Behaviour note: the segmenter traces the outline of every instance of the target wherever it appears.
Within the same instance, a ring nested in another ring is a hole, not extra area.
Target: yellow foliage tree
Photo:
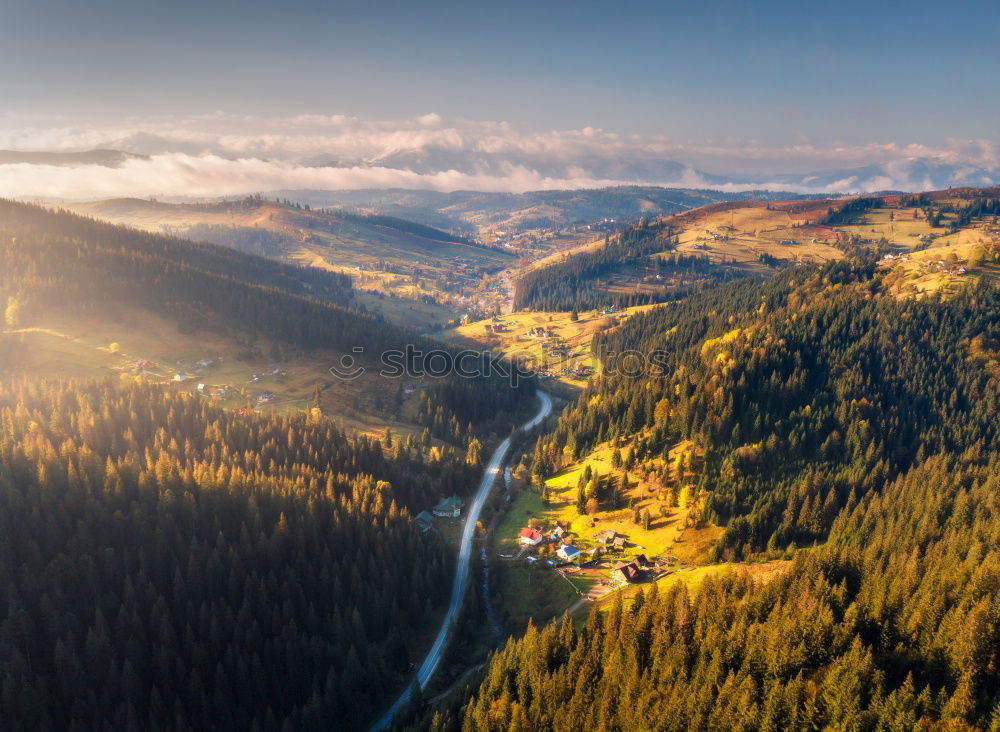
[[[8,328],[15,328],[19,326],[21,320],[22,306],[18,299],[12,296],[8,298],[8,303],[5,312],[5,322]]]

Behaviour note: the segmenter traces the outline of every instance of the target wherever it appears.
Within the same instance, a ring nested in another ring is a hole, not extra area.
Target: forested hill
[[[146,233],[129,227],[113,225],[67,212],[54,212],[43,207],[0,199],[0,231],[10,237],[23,237],[22,248],[47,247],[54,256],[75,252],[80,267],[112,266],[114,261],[124,258],[143,260],[132,265],[132,277],[142,278],[143,285],[157,267],[167,267],[161,276],[168,280],[171,271],[182,268],[214,277],[252,283],[283,290],[289,294],[310,296],[341,305],[348,305],[352,298],[350,277],[340,274],[276,263],[263,257],[246,254],[224,247],[197,243],[184,239]],[[111,280],[117,273],[112,269],[101,278]]]
[[[538,448],[537,472],[555,471],[563,447],[577,457],[602,440],[615,439],[635,444],[639,455],[661,455],[679,440],[692,440],[705,459],[697,487],[700,518],[727,526],[718,553],[728,559],[823,539],[838,511],[931,455],[1000,441],[1000,386],[997,363],[1000,334],[1000,293],[991,285],[970,286],[949,300],[901,300],[884,293],[873,261],[857,260],[789,271],[767,283],[736,281],[633,319],[611,334],[598,334],[594,350],[605,355],[606,374],[566,413],[551,438]],[[615,374],[614,355],[632,350],[659,355],[645,377],[624,379]]]
[[[290,266],[216,245],[207,245],[103,223],[67,213],[56,213],[31,205],[0,200],[0,295],[8,311],[13,307],[19,321],[29,323],[38,314],[50,310],[112,318],[121,308],[141,308],[177,321],[181,329],[281,341],[301,349],[353,353],[355,348],[363,348],[362,357],[377,363],[378,353],[412,344],[419,349],[441,348],[440,344],[423,341],[377,317],[352,307],[350,278],[318,269]],[[467,379],[448,377],[436,381],[421,415],[441,435],[454,417],[463,427],[472,421],[504,419],[504,414],[522,404],[524,395],[533,389],[533,383],[522,380],[518,388],[510,388],[508,380],[498,375]]]
[[[584,245],[560,256],[549,256],[527,271],[517,284],[516,303],[519,308],[565,310],[671,301],[701,287],[747,273],[763,279],[788,266],[820,263],[864,253],[877,254],[883,267],[895,269],[894,290],[908,294],[956,290],[973,277],[1000,281],[1000,229],[996,228],[1000,205],[995,188],[950,190],[908,195],[869,196],[843,199],[774,202],[740,201],[718,203],[660,219],[632,224],[600,245]]]
[[[734,274],[712,264],[706,256],[674,254],[670,257],[649,259],[654,254],[674,251],[677,243],[675,231],[668,221],[643,221],[628,227],[618,234],[606,237],[600,244],[572,254],[550,264],[525,271],[516,282],[514,300],[515,309],[566,310],[613,306],[623,307],[682,298],[695,286],[732,278]],[[659,280],[666,276],[679,276],[685,285],[653,294],[634,291],[616,293],[596,291],[591,285],[597,279],[624,266],[648,264],[654,277]]]
[[[406,233],[413,234],[428,240],[448,242],[471,245],[473,242],[468,238],[447,232],[433,227],[392,216],[374,214],[364,215],[342,213],[337,214],[347,220],[371,225],[384,227]]]
[[[479,435],[509,431],[512,415],[535,385],[527,380],[514,389],[503,376],[428,378],[413,417],[427,427],[421,439],[349,437],[317,408],[293,414],[225,409],[203,395],[181,392],[126,371],[105,382],[0,379],[0,728],[15,730],[64,729],[362,729],[405,687],[428,630],[439,621],[453,572],[452,553],[436,531],[421,533],[412,516],[449,495],[468,496],[481,474]],[[105,224],[5,201],[0,204],[0,290],[7,329],[0,331],[0,365],[34,323],[57,311],[71,334],[75,323],[114,322],[123,311],[145,310],[173,320],[203,341],[209,354],[216,338],[258,338],[290,344],[325,359],[361,346],[372,360],[380,349],[431,346],[382,320],[350,307],[351,291],[346,277],[291,267],[231,250]],[[403,392],[403,382],[392,379],[385,390]],[[451,445],[432,444],[432,433]]]
[[[556,228],[594,222],[609,217],[620,220],[672,214],[718,202],[745,199],[772,201],[811,197],[786,192],[756,191],[729,193],[721,191],[651,186],[617,186],[597,189],[554,190],[513,193],[471,191],[442,192],[419,190],[391,189],[343,190],[338,191],[294,190],[277,191],[270,194],[318,206],[327,206],[391,215],[440,227],[493,228],[517,231],[539,228]]]
[[[168,203],[138,199],[115,199],[66,204],[74,212],[158,233],[172,233],[200,241],[207,241],[278,259],[299,259],[305,251],[321,254],[333,266],[368,269],[374,262],[385,261],[400,266],[434,267],[458,257],[495,270],[509,264],[511,256],[506,250],[478,245],[466,237],[423,224],[384,214],[359,214],[310,208],[288,200],[268,200],[258,195],[235,200],[199,203]]]
[[[532,464],[537,476],[548,476],[605,440],[627,452],[634,471],[665,470],[659,482],[675,493],[683,488],[665,469],[671,447],[690,439],[695,484],[687,488],[691,525],[720,524],[726,528],[715,550],[716,559],[795,557],[789,571],[763,585],[741,573],[723,574],[690,592],[682,581],[658,583],[627,605],[592,614],[579,634],[567,620],[530,632],[495,656],[471,701],[436,715],[433,729],[737,729],[997,729],[1000,722],[1000,340],[1000,291],[987,283],[971,284],[949,298],[900,299],[888,293],[873,260],[851,260],[787,271],[765,283],[736,281],[636,317],[594,340],[606,372],[562,417],[554,434],[539,441]],[[656,355],[646,375],[631,378],[615,370],[615,356],[631,350]]]
[[[0,694],[4,729],[359,729],[407,682],[414,637],[434,621],[447,593],[452,556],[437,534],[421,535],[403,504],[422,505],[475,484],[478,467],[407,447],[345,437],[327,418],[235,415],[198,398],[149,385],[75,385],[3,383],[0,388]]]
[[[963,729],[996,730],[1000,700],[1000,552],[996,549],[1000,527],[1000,458],[975,447],[961,456],[931,457],[848,510],[838,520],[829,544],[814,552],[801,554],[790,571],[766,585],[755,585],[743,574],[708,580],[692,595],[681,581],[662,591],[655,585],[624,609],[619,601],[605,616],[594,611],[579,634],[568,619],[528,633],[494,657],[474,698],[462,708],[436,715],[429,726],[435,732],[470,730],[651,729],[680,732],[693,729],[764,730],[856,729],[861,730]]]

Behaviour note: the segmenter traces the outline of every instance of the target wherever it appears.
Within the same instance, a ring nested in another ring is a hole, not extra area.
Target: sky
[[[389,157],[398,169],[424,176],[446,172],[487,176],[522,168],[535,175],[531,184],[615,180],[662,173],[633,165],[650,158],[677,160],[697,171],[762,178],[773,173],[892,163],[915,155],[995,169],[1000,132],[999,52],[1000,2],[804,2],[535,0],[531,2],[252,0],[0,0],[0,146],[22,150],[71,149],[110,145],[147,155],[269,159],[296,165],[320,159],[372,163]],[[518,155],[490,158],[481,141],[502,136]],[[452,141],[414,149],[414,132],[451,134]],[[0,193],[25,181],[26,172],[0,168]],[[533,162],[523,143],[530,139],[541,162]],[[219,140],[227,135],[245,138],[234,147]],[[344,137],[364,137],[353,150]],[[454,160],[455,149],[477,153]],[[630,161],[627,172],[611,158]]]

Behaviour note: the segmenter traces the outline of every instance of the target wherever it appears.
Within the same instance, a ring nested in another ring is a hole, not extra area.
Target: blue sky
[[[742,188],[755,185],[824,191],[992,184],[1000,180],[1000,56],[996,42],[1000,2],[810,2],[534,0],[530,2],[273,0],[0,0],[0,149],[69,151],[109,147],[152,158],[114,170],[71,170],[36,164],[0,165],[0,195],[229,194],[290,187],[409,187],[514,190],[641,183]]]
[[[7,112],[75,114],[87,118],[222,110],[247,114],[336,113],[372,118],[398,118],[433,112],[451,117],[509,121],[537,128],[601,127],[621,132],[662,133],[681,138],[752,138],[768,142],[795,140],[860,142],[886,139],[931,142],[951,137],[996,138],[1000,107],[995,81],[1000,72],[995,30],[1000,26],[1000,4],[989,2],[578,2],[311,2],[96,0],[5,0],[0,33],[0,87]]]

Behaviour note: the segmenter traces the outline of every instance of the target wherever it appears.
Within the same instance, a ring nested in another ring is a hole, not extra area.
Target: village
[[[628,587],[657,581],[689,567],[690,563],[668,553],[662,556],[649,556],[648,549],[632,541],[629,535],[611,528],[603,529],[587,539],[574,532],[570,522],[532,518],[519,530],[509,531],[509,505],[519,483],[508,466],[503,473],[503,491],[495,498],[499,513],[482,528],[489,535],[495,535],[487,544],[494,561],[512,567],[521,567],[546,574],[566,592],[560,593],[542,592],[543,602],[568,602],[569,606],[553,607],[556,614],[568,609],[575,610]],[[464,499],[451,495],[413,517],[414,523],[422,533],[436,532],[449,542],[457,542],[463,523]],[[506,519],[497,527],[493,525],[496,519]]]
[[[169,368],[148,358],[136,359],[124,368],[128,372],[145,378],[166,379],[175,384],[194,384],[194,393],[216,400],[225,400],[231,397],[238,397],[246,403],[241,412],[274,403],[280,399],[275,392],[267,388],[249,389],[250,386],[266,382],[281,383],[288,377],[288,371],[277,365],[270,365],[260,370],[248,373],[246,381],[239,385],[231,382],[215,384],[203,380],[207,374],[218,373],[219,368],[226,360],[224,356],[220,355],[210,358],[202,358],[192,361],[179,359]],[[226,376],[232,376],[231,369],[228,369]]]
[[[583,574],[595,579],[598,585],[610,589],[647,581],[655,581],[672,573],[667,563],[677,560],[673,556],[664,561],[648,558],[644,553],[635,553],[642,548],[629,543],[628,537],[611,529],[603,530],[593,537],[593,546],[587,546],[561,522],[555,522],[550,526],[534,519],[520,531],[517,538],[519,550],[516,555],[500,554],[501,559],[523,560],[529,564],[540,563],[561,573]]]

